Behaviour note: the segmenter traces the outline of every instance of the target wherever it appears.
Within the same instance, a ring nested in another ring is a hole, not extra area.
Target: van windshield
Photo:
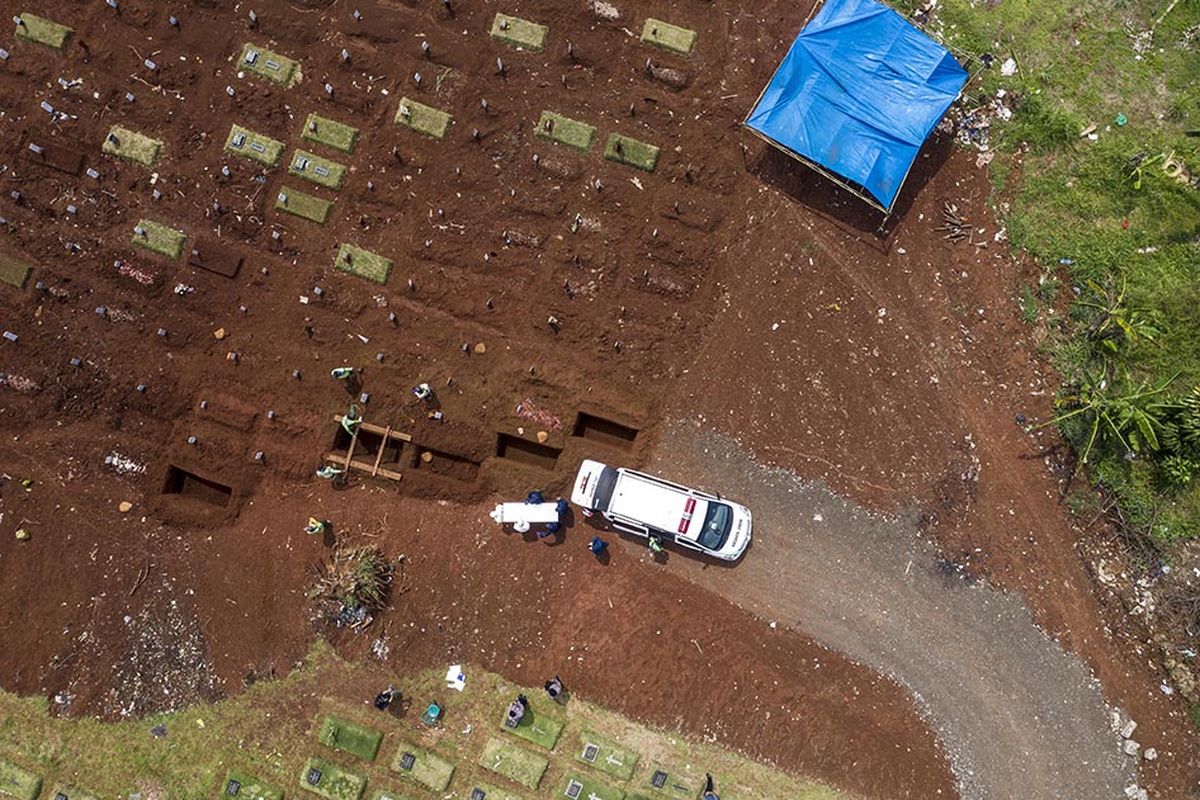
[[[730,507],[722,503],[710,502],[708,511],[698,541],[701,546],[710,550],[720,550],[724,545],[727,539],[731,525],[732,515]]]
[[[592,508],[602,511],[607,511],[610,505],[613,491],[619,474],[615,468],[605,466],[598,477],[592,503]]]

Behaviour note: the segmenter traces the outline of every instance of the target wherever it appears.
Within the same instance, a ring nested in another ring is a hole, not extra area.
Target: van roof
[[[638,521],[676,536],[694,541],[699,537],[708,508],[708,501],[687,494],[679,490],[622,469],[613,491],[609,509],[611,513]]]

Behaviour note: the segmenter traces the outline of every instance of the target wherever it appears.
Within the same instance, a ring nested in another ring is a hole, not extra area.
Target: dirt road
[[[1100,689],[1085,667],[1036,627],[1018,598],[970,579],[919,536],[914,520],[870,514],[816,483],[805,482],[785,470],[760,466],[730,438],[683,423],[669,439],[671,453],[660,456],[658,466],[670,465],[673,476],[721,490],[749,504],[755,515],[755,539],[746,559],[732,569],[677,555],[668,559],[669,568],[783,626],[795,628],[907,685],[944,745],[964,800],[1116,798],[1133,779],[1133,760],[1121,754]]]

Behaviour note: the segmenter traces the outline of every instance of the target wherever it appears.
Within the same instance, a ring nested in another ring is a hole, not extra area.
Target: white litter
[[[445,679],[448,688],[454,689],[460,692],[464,690],[466,677],[462,665],[454,665],[448,668]]]

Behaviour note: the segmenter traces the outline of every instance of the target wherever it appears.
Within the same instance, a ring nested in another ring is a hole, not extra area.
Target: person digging
[[[352,403],[341,421],[342,428],[349,434],[353,436],[358,428],[362,423],[361,415],[356,406]]]
[[[330,373],[332,379],[342,382],[347,392],[352,395],[357,395],[361,388],[361,378],[357,369],[347,366],[333,368]]]

